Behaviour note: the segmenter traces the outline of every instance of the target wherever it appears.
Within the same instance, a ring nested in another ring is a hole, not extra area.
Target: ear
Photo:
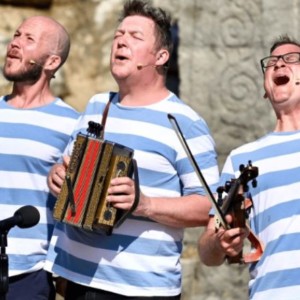
[[[267,99],[268,97],[267,93],[265,92],[263,97],[265,98],[263,99]]]
[[[169,52],[165,49],[160,49],[157,54],[156,59],[156,66],[162,66],[168,61],[170,56]]]
[[[53,55],[55,54],[49,56],[51,57],[48,58],[44,67],[45,69],[50,71],[54,73],[59,67],[61,62],[61,57],[57,55]]]

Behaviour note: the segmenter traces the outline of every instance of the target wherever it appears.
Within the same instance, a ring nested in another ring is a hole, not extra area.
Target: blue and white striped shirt
[[[139,218],[131,216],[119,227],[114,230],[112,236],[103,236],[99,234],[85,231],[59,222],[55,229],[50,248],[46,265],[46,269],[77,283],[123,295],[148,296],[170,296],[179,294],[181,290],[181,275],[180,256],[182,248],[183,229],[174,228],[143,218]],[[113,99],[110,107],[105,130],[104,138],[134,149],[134,157],[137,161],[141,191],[145,194],[154,197],[179,197],[183,195],[198,194],[205,194],[168,119],[167,114],[171,113],[175,116],[208,183],[214,191],[218,183],[218,169],[214,144],[206,124],[197,114],[174,95],[171,93],[166,99],[152,105],[140,107],[129,107],[121,105],[118,101],[118,93]],[[75,133],[74,138],[79,131],[84,132],[90,120],[100,123],[104,108],[108,100],[109,94],[98,94],[91,99]]]
[[[253,165],[259,167],[259,174],[256,189],[249,186],[253,201],[253,209],[250,216],[250,224],[253,231],[258,236],[265,246],[265,250],[260,261],[250,266],[250,276],[249,291],[251,300],[263,300],[267,299],[278,300],[294,300],[299,299],[300,291],[300,132],[278,132],[267,135],[256,141],[240,147],[232,152],[225,163],[221,178],[222,183],[239,174],[239,164],[245,164],[251,159]]]
[[[18,109],[7,104],[6,97],[0,97],[0,220],[11,217],[18,208],[25,205],[34,205],[40,212],[40,221],[35,227],[24,229],[14,227],[9,231],[7,252],[9,259],[9,276],[16,275],[37,270],[43,268],[50,238],[54,227],[52,214],[55,198],[50,195],[46,179],[51,167],[61,156],[69,140],[78,118],[78,113],[60,99],[41,107],[29,109]]]

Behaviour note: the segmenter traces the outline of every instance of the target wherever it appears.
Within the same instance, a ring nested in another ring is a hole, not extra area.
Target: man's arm
[[[211,205],[209,201],[206,197],[198,195],[193,194],[193,195],[178,197],[171,198],[157,197],[147,197],[143,195],[141,198],[141,203],[133,214],[138,215],[145,216],[159,223],[174,227],[180,228],[185,227],[189,227],[206,226],[208,222],[209,218],[209,212]]]
[[[180,197],[148,197],[141,192],[138,207],[134,210],[133,215],[138,216],[146,217],[159,223],[178,228],[203,226],[207,225],[209,217],[209,212],[211,205],[207,197],[194,194]],[[120,209],[129,210],[134,202],[135,196],[135,189],[133,180],[127,177],[120,177],[112,179],[110,187],[108,190],[109,195],[107,199],[113,206]]]
[[[203,226],[207,225],[208,219],[208,214],[211,207],[210,201],[206,197],[198,195],[192,195],[180,197],[166,198],[168,197],[148,197],[141,193],[139,203],[133,214],[137,216],[141,216],[149,218],[159,223],[178,228]],[[133,180],[128,177],[120,177],[112,179],[107,200],[111,202],[113,206],[119,209],[129,210],[133,204],[135,197],[135,186]],[[64,164],[57,164],[52,167],[48,176],[48,185],[52,194],[57,197],[61,189],[66,174],[66,170],[70,157],[64,157]]]

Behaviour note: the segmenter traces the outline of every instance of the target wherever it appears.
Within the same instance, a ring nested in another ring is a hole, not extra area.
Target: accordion
[[[86,135],[79,132],[76,138],[70,161],[62,187],[55,204],[53,216],[57,220],[91,231],[103,233],[107,235],[111,234],[114,228],[120,226],[130,213],[136,208],[139,198],[139,188],[136,162],[133,158],[133,149],[109,141],[105,141],[100,138],[100,133],[103,126],[90,120]],[[117,209],[110,205],[106,200],[107,192],[111,179],[126,176],[131,178],[134,174],[136,198],[132,208],[128,211]]]

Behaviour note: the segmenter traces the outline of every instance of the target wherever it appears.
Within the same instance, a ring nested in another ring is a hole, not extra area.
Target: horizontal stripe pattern
[[[246,164],[250,159],[253,165],[259,167],[259,174],[256,188],[250,187],[249,192],[253,200],[253,208],[250,214],[250,221],[251,227],[266,247],[261,260],[250,266],[251,279],[249,284],[251,300],[270,299],[279,300],[283,299],[288,300],[298,299],[300,266],[299,262],[300,252],[300,193],[300,132],[283,132],[281,133],[272,133],[252,143],[247,144],[233,151],[228,158],[224,166],[221,178],[223,183],[229,178],[238,176],[239,164]]]
[[[16,226],[9,231],[7,251],[9,258],[9,275],[12,276],[40,269],[44,266],[46,255],[54,225],[52,214],[55,199],[49,192],[46,179],[51,167],[62,155],[77,121],[79,115],[75,110],[58,98],[50,104],[41,107],[29,109],[19,109],[8,105],[6,97],[0,97],[0,201],[0,219],[5,219],[13,216],[16,210],[25,205],[34,205],[40,213],[40,220],[38,224],[30,228],[22,229]]]
[[[179,294],[181,289],[181,273],[180,256],[182,249],[183,229],[173,228],[142,218],[129,217],[119,228],[114,229],[112,236],[105,236],[95,233],[88,232],[59,222],[55,229],[46,264],[46,269],[81,284],[130,296],[170,296]],[[207,127],[205,121],[173,94],[162,101],[145,107],[125,107],[118,103],[117,93],[111,103],[105,129],[104,138],[109,141],[113,141],[133,149],[139,172],[140,189],[146,194],[155,197],[176,197],[193,194],[204,194],[204,190],[196,176],[189,161],[167,116],[171,112],[176,118],[197,160],[210,186],[214,191],[218,183],[218,170],[214,142]],[[68,152],[70,153],[78,132],[86,133],[87,124],[91,120],[100,123],[102,114],[108,99],[108,94],[99,94],[92,97],[87,106],[72,137]]]

